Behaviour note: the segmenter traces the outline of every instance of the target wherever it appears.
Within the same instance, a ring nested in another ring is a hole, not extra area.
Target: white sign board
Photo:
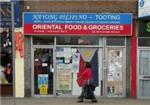
[[[139,0],[138,3],[138,17],[141,17],[150,16],[150,0]]]

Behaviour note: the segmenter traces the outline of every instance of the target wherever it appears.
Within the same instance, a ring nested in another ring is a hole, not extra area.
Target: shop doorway
[[[140,48],[138,54],[139,55],[138,58],[138,97],[141,98],[150,98],[150,90],[149,92],[150,86],[150,49],[142,48]]]
[[[33,47],[33,54],[32,52],[33,56],[33,65],[32,70],[33,68],[32,78],[33,82],[32,83],[32,92],[33,96],[39,96],[37,95],[42,96],[53,95],[53,86],[54,88],[53,83],[54,73],[53,56],[54,56],[53,49],[54,48],[47,47],[37,46],[39,47]]]
[[[125,82],[126,84],[125,79],[125,53],[124,48],[116,47],[107,47],[106,50],[106,62],[105,60],[104,65],[105,81],[105,93],[106,97],[125,97]]]

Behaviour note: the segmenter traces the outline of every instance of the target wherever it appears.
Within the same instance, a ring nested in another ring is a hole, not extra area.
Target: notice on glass
[[[48,94],[48,74],[39,74],[38,77],[38,87],[40,91],[40,94]]]
[[[72,82],[72,79],[71,70],[59,70],[57,76],[57,90],[71,90],[72,84],[71,80]]]

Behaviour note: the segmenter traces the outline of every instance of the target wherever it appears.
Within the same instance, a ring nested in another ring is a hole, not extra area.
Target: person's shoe
[[[83,102],[83,99],[80,99],[77,101],[78,103]]]
[[[97,103],[97,100],[96,99],[92,99],[92,101],[90,102]]]

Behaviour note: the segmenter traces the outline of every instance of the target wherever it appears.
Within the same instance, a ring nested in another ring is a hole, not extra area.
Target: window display
[[[56,52],[56,60],[57,64],[56,62],[57,72],[57,94],[71,94],[72,90],[72,52],[71,48],[65,48],[57,47]]]
[[[98,86],[98,61],[97,52],[97,48],[71,48],[61,47],[57,47],[56,50],[56,60],[57,78],[57,94],[60,95],[79,95],[81,90],[77,83],[77,73],[79,72],[83,72],[84,70],[84,65],[85,61],[89,61],[92,65],[93,71],[94,78],[93,76],[95,86]]]
[[[11,84],[12,82],[12,44],[11,33],[10,35],[11,31],[12,30],[7,30],[9,31],[4,31],[0,33],[1,46],[0,47],[1,47],[0,54],[1,61],[0,70],[1,73],[0,74],[1,75],[0,82],[2,84]]]
[[[1,32],[0,33],[0,83],[1,91],[0,95],[3,96],[12,96],[13,94],[13,84],[12,86],[13,80],[13,76],[12,72],[13,74],[12,63],[12,42],[11,29],[6,29]]]
[[[122,50],[108,49],[108,67],[107,82],[108,82],[107,91],[108,96],[113,96],[111,95],[118,96],[119,96],[123,94],[123,75],[122,77],[123,73],[123,54]]]

